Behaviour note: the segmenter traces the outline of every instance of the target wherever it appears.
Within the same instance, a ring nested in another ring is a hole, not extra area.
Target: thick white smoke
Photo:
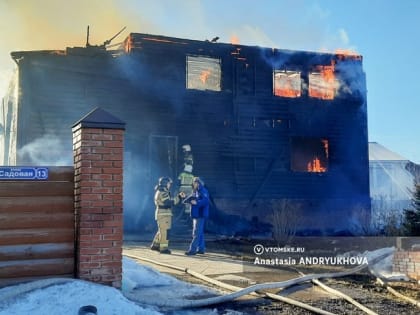
[[[50,134],[45,135],[36,139],[30,143],[26,144],[25,146],[18,150],[17,154],[18,156],[18,160],[35,165],[60,166],[73,166],[73,156],[70,148],[66,145],[58,138],[54,135]]]

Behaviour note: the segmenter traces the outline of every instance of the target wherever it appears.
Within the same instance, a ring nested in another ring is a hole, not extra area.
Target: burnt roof
[[[273,53],[278,52],[294,54],[299,53],[304,54],[328,56],[332,57],[334,56],[343,59],[362,60],[362,56],[353,52],[347,52],[343,50],[337,50],[337,52],[321,52],[311,51],[295,50],[271,47],[265,47],[257,45],[245,45],[230,43],[218,42],[220,41],[214,42],[207,40],[201,40],[189,39],[143,33],[130,33],[124,41],[126,51],[127,49],[127,45],[139,44],[147,42],[166,44],[170,44],[182,46],[187,45],[197,45],[211,47],[218,47],[231,50],[233,47],[239,49],[246,49],[271,50]]]
[[[270,59],[273,55],[280,54],[292,55],[300,60],[304,59],[320,58],[315,63],[322,61],[327,62],[332,59],[341,60],[347,60],[362,61],[362,56],[354,53],[346,53],[345,51],[329,52],[321,52],[297,50],[283,49],[271,47],[266,47],[255,45],[245,45],[221,42],[217,41],[188,39],[168,36],[143,33],[137,33],[133,32],[128,35],[121,46],[113,50],[107,50],[105,46],[99,46],[91,45],[84,47],[68,47],[64,50],[49,50],[27,51],[19,51],[11,52],[12,58],[17,62],[25,56],[66,55],[76,55],[92,57],[101,56],[115,56],[123,52],[128,53],[148,47],[151,45],[169,45],[181,47],[190,47],[192,46],[205,51],[213,51],[228,52],[232,54],[236,51],[239,56],[241,51],[263,51]],[[203,51],[196,51],[199,53]]]

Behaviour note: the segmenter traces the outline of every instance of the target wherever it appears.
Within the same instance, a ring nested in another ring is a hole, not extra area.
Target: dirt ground
[[[364,273],[340,278],[322,280],[323,283],[348,295],[377,314],[396,315],[416,315],[420,314],[420,308],[394,296],[384,288],[375,283],[376,279]],[[315,285],[309,283],[282,290],[284,292],[272,290],[268,292],[276,293],[306,303],[310,305],[335,314],[367,314],[342,298],[333,296],[333,295],[324,291]],[[252,298],[248,297],[213,307],[220,314],[249,314],[266,315],[283,314],[298,315],[317,314],[310,311],[282,302],[272,300],[268,298]],[[420,286],[415,283],[400,282],[392,284],[392,287],[400,293],[420,301]],[[278,281],[271,273],[261,274],[259,271],[258,275],[245,274],[247,278],[251,278],[259,283],[265,282]],[[199,284],[210,285],[187,275],[178,276],[181,280]],[[231,283],[236,285],[239,283]]]
[[[386,289],[376,282],[376,278],[365,269],[357,273],[339,278],[321,279],[321,282],[348,295],[361,304],[378,314],[394,315],[401,315],[420,314],[420,285],[417,281],[392,282],[388,284],[398,292],[419,302],[418,307],[395,296]],[[242,272],[231,274],[222,273],[210,275],[214,279],[240,287],[246,287],[257,283],[276,282],[298,277],[300,272],[307,274],[314,274],[343,271],[346,267],[310,265],[300,266],[293,265],[276,267],[265,272],[253,272],[245,267]],[[388,238],[359,238],[340,238],[336,239],[326,238],[302,238],[289,245],[305,248],[305,255],[310,256],[334,255],[347,252],[361,252],[395,246],[395,240]],[[270,290],[270,292],[300,301],[334,314],[367,314],[344,299],[326,292],[318,286],[309,282],[307,282],[280,290]],[[211,306],[213,314],[228,315],[254,314],[261,315],[284,314],[296,315],[317,314],[296,306],[264,297],[254,297],[246,296],[231,302]],[[254,246],[262,241],[238,239],[213,239],[207,242],[207,249],[211,257],[218,257],[217,253],[245,262],[251,262],[255,259]],[[184,281],[200,284],[211,287],[209,283],[197,279],[185,273],[176,275],[176,277]],[[173,244],[174,247],[185,248],[188,244],[182,242]],[[175,310],[166,313],[170,315],[185,314]],[[186,314],[194,314],[198,309],[193,310],[185,310]],[[263,244],[268,246],[277,244]]]
[[[322,279],[321,282],[348,295],[361,304],[378,314],[397,315],[420,314],[420,304],[416,306],[395,296],[376,282],[376,278],[364,270],[363,272],[340,278]],[[270,292],[289,297],[335,314],[367,314],[344,299],[326,292],[316,285],[311,283],[300,284],[281,291],[271,290]],[[250,297],[216,306],[219,314],[259,314],[263,315],[280,314],[291,314],[296,315],[317,314],[310,311],[282,302],[272,300],[268,298],[251,298]],[[208,246],[211,250],[241,256],[246,261],[246,254],[249,250],[246,242],[234,240],[236,241],[220,241],[210,242]],[[420,302],[420,284],[414,281],[394,282],[388,284],[398,292]],[[254,274],[246,272],[234,276],[247,278],[253,283],[260,283],[284,280],[278,269],[271,272],[263,273],[259,272]],[[306,274],[326,272],[323,268],[307,266],[298,270]],[[343,246],[345,250],[357,248],[360,250],[361,245],[356,242],[352,241],[350,246],[347,241]],[[386,239],[384,244],[369,242],[373,248],[392,245],[392,241]],[[200,284],[200,281],[187,275],[181,275],[182,280]],[[244,287],[250,284],[233,279],[230,284]],[[284,272],[294,272],[298,275],[296,267],[289,268],[285,267]],[[339,270],[330,270],[327,272],[333,272]],[[307,244],[303,246],[309,248]]]

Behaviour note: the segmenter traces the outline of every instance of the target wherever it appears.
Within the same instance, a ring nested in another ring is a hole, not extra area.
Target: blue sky
[[[348,1],[334,0],[191,0],[75,0],[71,1],[57,0],[0,0],[0,96],[4,95],[7,80],[14,65],[9,54],[13,50],[64,49],[68,46],[84,46],[86,39],[86,26],[90,25],[90,44],[101,44],[127,25],[127,29],[112,43],[122,41],[131,31],[203,40],[219,36],[221,42],[230,42],[232,37],[239,39],[240,44],[261,46],[295,50],[324,51],[333,52],[337,49],[347,49],[355,51],[363,56],[363,64],[367,79],[369,140],[378,142],[412,161],[420,164],[420,130],[419,81],[417,71],[420,67],[420,59],[417,55],[420,50],[420,0],[356,0]]]

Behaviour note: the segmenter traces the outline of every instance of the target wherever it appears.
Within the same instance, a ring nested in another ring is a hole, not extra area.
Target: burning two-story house
[[[126,123],[125,147],[124,204],[127,228],[146,228],[153,223],[153,188],[159,176],[177,177],[182,168],[181,146],[188,143],[191,147],[194,157],[193,173],[203,178],[211,193],[213,213],[218,213],[212,223],[222,234],[249,230],[254,222],[271,223],[276,207],[272,208],[272,200],[285,200],[300,206],[290,207],[288,211],[299,211],[298,232],[310,234],[333,234],[359,230],[370,210],[366,88],[361,56],[353,54],[307,52],[131,33],[120,49],[110,51],[101,46],[76,47],[58,51],[23,51],[11,53],[18,71],[2,104],[0,143],[4,149],[0,162],[6,165],[51,164],[72,164],[72,124],[95,107],[101,107]]]

